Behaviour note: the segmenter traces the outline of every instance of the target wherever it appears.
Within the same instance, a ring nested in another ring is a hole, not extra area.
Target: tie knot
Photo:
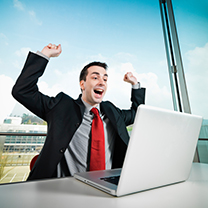
[[[97,108],[92,108],[91,111],[95,116],[99,116],[99,113]]]

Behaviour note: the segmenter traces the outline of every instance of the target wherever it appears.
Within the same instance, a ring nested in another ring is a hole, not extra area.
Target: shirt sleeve
[[[138,84],[132,85],[132,89],[140,89],[141,88],[140,83],[141,82],[136,83]]]
[[[41,56],[49,61],[50,59],[50,58],[41,52],[39,51],[37,51],[36,54],[40,56]]]

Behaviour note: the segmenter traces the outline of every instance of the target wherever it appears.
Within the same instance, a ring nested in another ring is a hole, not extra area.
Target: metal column
[[[182,60],[179,43],[176,27],[175,21],[172,4],[171,0],[159,0],[160,4],[160,7],[162,22],[164,38],[165,45],[166,49],[166,53],[169,71],[169,73],[171,85],[172,94],[173,98],[174,110],[178,110],[179,108],[179,111],[187,113],[191,113],[191,111],[186,84],[183,66]],[[177,95],[177,99],[176,101],[176,97]]]
[[[189,100],[185,77],[182,60],[179,43],[176,26],[173,10],[173,8],[171,0],[159,0],[161,16],[162,24],[166,54],[169,74],[171,90],[172,94],[173,104],[174,110],[191,114],[191,110]],[[198,156],[198,151],[196,151],[194,161],[199,161]]]

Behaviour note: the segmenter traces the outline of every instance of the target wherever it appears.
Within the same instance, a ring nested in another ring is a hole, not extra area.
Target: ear
[[[82,80],[80,82],[80,87],[82,91],[85,89],[84,82],[86,81]]]

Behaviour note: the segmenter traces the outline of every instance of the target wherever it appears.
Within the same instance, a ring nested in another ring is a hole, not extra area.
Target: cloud
[[[142,73],[138,73],[136,69],[138,66],[135,68],[132,62],[136,59],[133,55],[127,53],[126,59],[123,59],[125,55],[122,53],[116,55],[117,59],[116,60],[114,55],[113,58],[109,58],[105,57],[100,54],[96,56],[90,57],[87,63],[83,64],[81,68],[86,64],[93,60],[97,60],[108,63],[109,67],[108,72],[109,77],[108,82],[108,89],[106,94],[103,100],[108,100],[112,102],[117,106],[121,108],[129,108],[131,104],[130,100],[131,92],[131,85],[123,81],[124,74],[129,71],[133,73],[141,83],[141,86],[146,88],[146,104],[164,108],[173,109],[172,104],[172,99],[170,90],[169,86],[162,86],[161,82],[159,83],[158,75],[152,72]],[[57,80],[63,87],[69,95],[73,95],[73,97],[77,97],[80,92],[78,84],[78,78],[80,70],[81,69],[77,69],[72,72],[65,73],[60,76],[60,71],[56,72],[56,76],[60,78]],[[71,78],[75,76],[75,79]]]
[[[61,90],[62,92],[62,88],[60,84],[56,84],[51,87],[49,87],[49,86],[46,82],[42,81],[41,80],[38,84],[39,89],[42,93],[47,95],[50,96],[56,96]]]
[[[42,21],[38,20],[38,19],[35,12],[33,11],[29,11],[28,13],[30,17],[31,20],[36,24],[41,26],[42,25]]]
[[[108,83],[108,89],[104,100],[108,100],[110,101],[120,108],[124,109],[128,109],[131,104],[130,98],[131,94],[131,85],[123,81],[124,74],[128,71],[131,71],[137,78],[141,83],[142,87],[146,87],[146,104],[154,106],[168,108],[172,109],[172,101],[171,94],[169,90],[166,86],[159,86],[157,74],[151,72],[143,73],[137,73],[132,63],[128,62],[124,63],[109,63],[108,59],[107,61],[109,64],[110,68],[108,71],[109,76]],[[80,70],[84,65],[83,63],[81,67],[64,73],[56,69],[55,69],[50,72],[50,77],[56,77],[55,82],[50,86],[48,82],[40,80],[38,84],[39,90],[44,94],[51,96],[55,96],[62,91],[76,99],[81,92],[79,85],[79,76]],[[23,48],[16,52],[16,55],[22,57],[27,52],[26,48]],[[7,93],[10,94],[10,92]]]
[[[79,78],[79,70],[74,70],[63,73],[57,69],[53,71],[53,75],[51,72],[51,76],[55,76],[56,78],[56,83],[50,86],[44,81],[40,81],[38,84],[39,90],[43,93],[50,96],[56,96],[59,92],[63,92],[70,95],[71,97],[76,98],[77,98],[80,93],[79,81],[78,76]]]
[[[16,56],[21,57],[26,57],[29,51],[31,51],[31,48],[27,47],[25,47],[21,48],[21,49],[16,51],[15,54]]]
[[[127,62],[137,60],[137,57],[135,55],[128,53],[120,52],[116,54],[115,54],[113,58],[116,60],[119,60],[117,61],[122,60],[123,62]]]
[[[29,10],[25,7],[27,6],[22,5],[24,4],[22,3],[18,0],[13,0],[13,6],[17,9],[21,11],[24,11],[28,16],[29,14],[29,17],[31,20],[32,21],[36,24],[40,26],[42,25],[42,21],[40,21],[37,17],[36,12],[32,10]]]
[[[158,76],[154,73],[150,72],[144,73],[137,73],[137,72],[132,63],[128,62],[126,63],[122,63],[118,64],[111,68],[108,72],[109,76],[108,83],[108,91],[106,95],[105,99],[112,101],[116,105],[121,108],[129,108],[131,103],[130,101],[131,91],[131,86],[130,84],[123,81],[124,74],[129,71],[132,72],[137,79],[141,84],[142,87],[146,88],[146,104],[154,106],[172,109],[172,100],[170,90],[165,86],[160,87],[158,81]]]
[[[204,116],[207,120],[208,116],[208,98],[207,94],[208,84],[207,77],[208,79],[208,43],[206,43],[204,47],[197,47],[194,49],[189,51],[185,54],[186,62],[186,69],[185,67],[187,85],[192,113]]]
[[[142,87],[146,87],[146,104],[154,106],[167,108],[172,109],[172,98],[169,89],[165,86],[160,87],[158,83],[158,76],[151,72],[138,74],[132,64],[128,62],[129,63],[122,63],[119,65],[112,67],[108,71],[109,78],[108,81],[108,89],[106,94],[103,100],[108,100],[110,101],[120,108],[127,109],[129,108],[131,104],[130,100],[131,92],[131,85],[123,81],[124,74],[128,71],[131,71],[137,78],[141,83]],[[41,92],[45,94],[50,96],[54,96],[62,91],[74,98],[77,98],[80,93],[79,83],[78,79],[80,71],[79,69],[71,71],[64,73],[58,70],[54,70],[54,75],[50,75],[56,77],[56,82],[50,87],[46,82],[40,81],[38,85]]]
[[[14,67],[20,70],[20,68],[21,70],[25,61],[25,57],[27,57],[28,52],[32,50],[28,47],[24,47],[14,52],[15,56],[16,54],[17,59],[13,60],[12,63]]]
[[[141,81],[141,83],[146,89],[146,102],[147,104],[159,107],[168,108],[172,109],[172,99],[170,89],[166,86],[159,86],[158,80],[158,76],[154,73],[150,72],[146,73],[140,74],[138,76]]]
[[[17,0],[13,0],[13,6],[19,10],[24,11],[24,7],[22,3],[21,2]]]
[[[9,77],[3,74],[1,75],[0,76],[0,95],[1,99],[0,106],[0,124],[4,122],[3,121],[6,117],[10,115],[14,107],[15,103],[15,101],[11,94],[11,91],[14,84],[14,81]]]
[[[188,59],[189,63],[189,69],[191,72],[192,73],[199,74],[199,69],[200,71],[200,75],[205,76],[203,75],[208,75],[208,43],[206,43],[204,47],[197,47],[193,50],[188,51],[186,54],[186,58]]]
[[[133,73],[137,71],[135,70],[132,63],[126,62],[128,63],[122,63],[120,67],[120,71],[124,74],[130,71],[131,72]]]
[[[2,33],[0,33],[0,43],[6,45],[8,45],[8,39],[6,35]]]
[[[154,106],[168,108],[173,110],[172,104],[172,100],[171,93],[169,87],[163,86],[158,78],[160,75],[152,72],[138,73],[136,69],[141,68],[137,66],[135,68],[133,63],[136,58],[130,54],[128,56],[125,60],[119,58],[126,56],[123,54],[117,54],[117,58],[115,61],[114,56],[110,58],[105,57],[100,54],[96,56],[88,57],[88,61],[84,63],[78,65],[72,70],[65,72],[59,70],[55,68],[51,68],[50,77],[55,77],[53,83],[48,82],[43,79],[43,81],[40,80],[38,84],[40,91],[45,94],[50,96],[54,96],[61,91],[65,92],[67,94],[76,99],[81,92],[79,85],[79,76],[80,70],[83,66],[91,61],[97,60],[108,63],[109,67],[108,74],[109,74],[108,85],[108,89],[104,100],[108,100],[112,102],[120,108],[127,109],[130,107],[131,103],[130,99],[131,93],[131,85],[123,81],[124,74],[130,70],[137,78],[141,82],[141,86],[146,88],[146,104]],[[28,51],[28,48],[22,48],[14,53],[18,56],[25,58],[26,51]],[[16,63],[19,68],[20,64]],[[158,73],[160,72],[158,69]]]

